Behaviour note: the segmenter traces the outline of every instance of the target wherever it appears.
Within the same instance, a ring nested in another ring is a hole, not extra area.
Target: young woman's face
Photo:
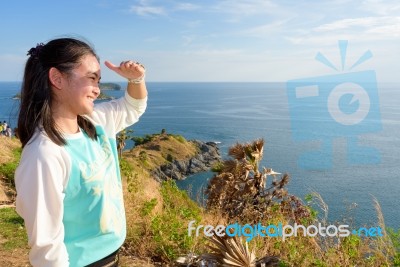
[[[71,73],[68,75],[66,83],[67,88],[65,88],[63,101],[66,105],[65,108],[74,115],[79,115],[90,114],[93,110],[94,105],[94,101],[98,96],[100,92],[99,86],[99,82],[101,77],[100,66],[98,61],[96,57],[92,55],[87,55],[82,58],[81,63],[77,68],[73,69]]]

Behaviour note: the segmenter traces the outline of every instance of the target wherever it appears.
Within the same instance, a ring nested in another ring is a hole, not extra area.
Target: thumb
[[[106,61],[104,62],[107,67],[112,70],[116,72],[120,71],[119,70],[119,66],[114,65],[114,64],[109,61]]]

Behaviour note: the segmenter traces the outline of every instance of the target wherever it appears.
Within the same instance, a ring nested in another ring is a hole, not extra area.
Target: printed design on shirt
[[[95,186],[91,188],[93,189],[93,195],[96,196],[100,196],[102,192],[102,188],[99,186]]]
[[[100,224],[100,229],[102,233],[113,232],[118,235],[122,234],[124,226],[122,218],[123,216],[122,187],[118,180],[116,166],[110,143],[107,137],[103,135],[100,135],[100,147],[96,146],[95,152],[94,156],[95,160],[89,163],[82,161],[79,162],[79,167],[81,175],[85,183],[88,184],[91,189],[88,193],[93,197],[101,199]]]

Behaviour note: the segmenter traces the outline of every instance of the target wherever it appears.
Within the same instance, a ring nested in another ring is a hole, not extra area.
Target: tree
[[[133,130],[129,129],[125,129],[121,131],[120,131],[116,138],[117,142],[117,147],[118,153],[120,158],[122,158],[122,152],[126,145],[126,140],[131,140],[132,138],[131,134],[133,133]]]

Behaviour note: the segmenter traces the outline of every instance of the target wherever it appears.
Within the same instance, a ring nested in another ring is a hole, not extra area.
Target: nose
[[[94,86],[93,93],[97,98],[100,94],[100,90],[99,86],[96,86],[95,88]]]

